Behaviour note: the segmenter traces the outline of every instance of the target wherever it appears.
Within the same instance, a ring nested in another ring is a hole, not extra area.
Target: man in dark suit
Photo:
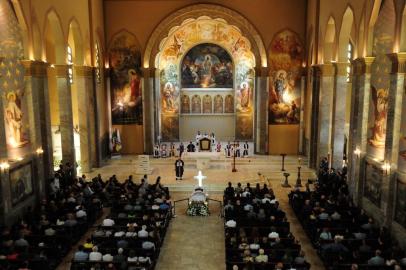
[[[175,168],[176,176],[176,180],[182,180],[184,169],[184,162],[181,158],[180,156],[175,162]]]

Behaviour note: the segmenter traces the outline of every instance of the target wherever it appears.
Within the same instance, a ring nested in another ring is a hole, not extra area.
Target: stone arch
[[[348,6],[345,11],[342,20],[342,22],[339,35],[338,52],[338,61],[342,62],[346,62],[348,57],[347,55],[348,47],[349,42],[353,42],[351,33],[354,33],[353,29],[354,27],[354,16],[352,8]]]
[[[84,64],[84,46],[81,32],[80,27],[76,19],[74,18],[70,21],[69,25],[68,42],[68,44],[72,50],[73,62],[73,64],[78,65],[80,66]]]
[[[330,16],[327,23],[324,41],[323,52],[323,61],[324,63],[328,63],[335,60],[335,51],[336,43],[335,45],[336,39],[336,28],[335,19],[331,16]]]
[[[368,56],[372,56],[373,47],[374,39],[374,27],[376,22],[378,18],[379,12],[381,6],[382,0],[375,0],[373,6],[369,20],[368,27],[366,42],[366,52]]]
[[[47,62],[55,64],[66,64],[66,47],[64,35],[63,30],[59,16],[56,11],[52,8],[47,12],[44,29],[45,52],[46,60]]]
[[[43,52],[42,42],[40,29],[37,21],[35,15],[34,17],[33,15],[31,24],[32,32],[32,39],[33,55],[33,59],[37,60],[41,60]]]
[[[173,29],[181,24],[181,23],[190,19],[195,19],[205,15],[209,15],[214,18],[220,18],[235,26],[240,29],[243,33],[247,34],[247,38],[252,45],[252,50],[255,56],[256,62],[264,67],[267,67],[267,57],[265,47],[261,37],[255,28],[247,19],[237,12],[219,5],[207,4],[198,4],[192,5],[180,9],[164,19],[158,25],[148,40],[144,55],[144,59],[143,64],[145,68],[154,66],[156,57],[160,50],[159,48],[161,40],[162,40],[167,36],[171,29]]]
[[[406,52],[406,6],[404,6],[402,14],[401,23],[400,35],[399,50],[401,52]]]
[[[358,34],[357,48],[359,57],[364,57],[366,52],[365,43],[365,16],[364,12],[363,12],[360,20]]]

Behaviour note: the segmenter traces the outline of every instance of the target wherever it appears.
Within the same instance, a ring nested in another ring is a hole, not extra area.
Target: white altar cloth
[[[206,169],[209,167],[210,161],[211,160],[219,159],[222,155],[222,153],[220,152],[187,152],[184,154],[184,158],[191,159],[196,159],[196,166],[198,170],[201,170]]]

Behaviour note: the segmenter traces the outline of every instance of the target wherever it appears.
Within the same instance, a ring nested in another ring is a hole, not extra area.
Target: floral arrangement
[[[187,212],[186,210],[187,215],[192,216],[206,216],[210,215],[208,204],[207,202],[191,201],[190,201],[188,205]]]

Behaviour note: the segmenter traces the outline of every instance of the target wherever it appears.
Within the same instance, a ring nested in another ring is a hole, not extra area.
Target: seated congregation
[[[336,171],[328,168],[328,163],[325,158],[321,163],[317,180],[314,184],[314,190],[310,190],[310,184],[306,183],[306,191],[294,190],[289,194],[290,204],[319,254],[326,268],[334,270],[347,269],[355,270],[360,269],[374,269],[378,270],[393,269],[398,270],[406,268],[406,255],[400,248],[397,241],[392,238],[387,228],[379,225],[361,209],[354,205],[347,186],[346,167],[341,171]]]
[[[310,269],[310,265],[306,261],[300,244],[290,232],[290,225],[287,220],[285,212],[280,209],[279,204],[273,192],[272,188],[268,188],[266,184],[261,188],[259,183],[253,189],[248,182],[244,188],[240,183],[234,188],[230,182],[224,192],[225,239],[226,259],[226,269],[234,270],[257,269]]]
[[[171,216],[171,203],[169,199],[169,190],[161,185],[159,176],[155,184],[149,184],[146,175],[139,184],[135,184],[131,176],[122,183],[113,175],[108,181],[104,181],[100,175],[88,182],[86,176],[78,177],[73,177],[69,166],[62,166],[55,174],[55,178],[50,181],[48,198],[42,200],[39,207],[26,209],[26,214],[18,219],[13,226],[1,228],[0,269],[14,270],[40,270],[55,269],[83,237],[87,233],[94,231],[91,237],[83,244],[79,245],[71,264],[71,269],[153,269]],[[102,222],[95,227],[96,223],[102,218]]]

